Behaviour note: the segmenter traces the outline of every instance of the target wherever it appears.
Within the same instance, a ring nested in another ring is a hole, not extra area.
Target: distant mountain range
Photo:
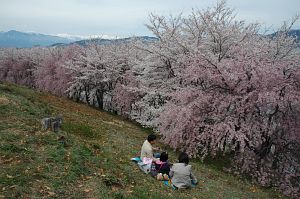
[[[81,38],[77,37],[65,37],[49,35],[34,33],[30,33],[20,32],[15,30],[11,30],[7,32],[0,32],[0,48],[14,47],[19,48],[29,48],[37,46],[45,47],[52,46],[64,46],[72,44],[85,45],[87,45],[92,42],[95,43],[100,44],[104,44],[119,43],[126,42],[132,39],[133,37],[128,38],[116,39],[100,39],[102,38],[87,39],[81,40]],[[137,38],[145,42],[147,42],[156,40],[158,39],[154,37],[142,36]]]
[[[289,33],[290,36],[297,37],[297,41],[300,41],[300,29],[296,30],[290,30]]]
[[[67,38],[60,37],[56,36],[42,34],[34,33],[28,33],[11,30],[12,31],[4,32],[0,32],[0,47],[13,47],[24,48],[28,48],[36,46],[48,46],[52,45],[56,43],[62,43],[66,44],[69,43],[74,42],[74,40]]]
[[[72,44],[77,44],[83,46],[89,45],[89,44],[93,43],[101,45],[110,44],[116,44],[125,43],[130,41],[134,39],[136,39],[143,42],[151,42],[156,41],[159,39],[155,37],[145,36],[138,36],[136,37],[132,37],[117,39],[106,39],[98,38],[82,40],[73,42],[69,44],[61,43],[54,44],[51,46],[64,46]]]
[[[127,42],[133,38],[133,37],[118,39],[100,39],[102,38],[80,40],[82,39],[78,37],[69,38],[71,37],[65,37],[49,35],[34,33],[29,33],[21,32],[14,30],[6,32],[0,32],[0,48],[12,47],[23,48],[28,48],[36,46],[40,46],[44,47],[49,46],[63,46],[71,44],[86,45],[92,42],[99,44],[103,44],[120,43]],[[134,37],[144,42],[150,42],[158,40],[158,39],[154,37],[144,36]],[[291,30],[288,34],[296,38],[297,42],[300,43],[300,30]],[[274,33],[269,35],[272,36],[277,35]]]
[[[291,29],[288,33],[288,35],[296,38],[296,42],[299,43],[300,43],[300,29],[295,30],[294,28],[292,31]],[[277,32],[270,34],[269,36],[273,37],[277,35],[279,33]]]

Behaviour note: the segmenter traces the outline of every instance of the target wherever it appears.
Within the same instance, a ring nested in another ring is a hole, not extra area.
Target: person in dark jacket
[[[157,178],[159,180],[169,180],[169,176],[168,175],[170,171],[170,165],[168,161],[168,153],[166,152],[162,152],[160,156],[160,159],[155,161],[152,166],[151,173],[152,176]]]

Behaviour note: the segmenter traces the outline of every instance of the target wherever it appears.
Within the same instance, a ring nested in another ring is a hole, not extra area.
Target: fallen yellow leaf
[[[54,196],[56,194],[53,192],[48,191],[48,193],[50,196]]]
[[[91,189],[84,189],[84,192],[88,193],[89,192],[93,190]]]
[[[6,177],[10,179],[14,177],[10,175],[6,175]]]

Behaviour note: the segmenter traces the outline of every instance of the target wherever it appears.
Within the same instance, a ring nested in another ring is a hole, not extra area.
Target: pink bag
[[[143,157],[142,160],[144,164],[152,164],[152,159],[147,157]]]
[[[145,173],[147,174],[151,171],[152,159],[150,158],[144,157],[141,162],[138,162],[138,165],[141,170]]]

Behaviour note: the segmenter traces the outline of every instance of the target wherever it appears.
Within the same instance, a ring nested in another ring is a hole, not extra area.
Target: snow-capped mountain
[[[52,45],[56,43],[62,43],[66,44],[77,40],[61,37],[55,36],[36,33],[29,33],[21,32],[14,30],[9,30],[11,31],[4,32],[0,32],[0,47],[13,47],[24,48],[28,48],[36,46],[47,46]]]

